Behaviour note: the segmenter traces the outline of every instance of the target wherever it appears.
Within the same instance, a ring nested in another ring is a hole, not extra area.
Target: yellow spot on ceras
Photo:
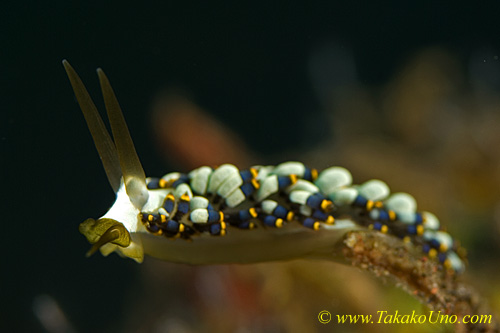
[[[166,188],[171,187],[173,183],[177,181],[180,178],[173,178],[169,180],[168,181],[162,178],[161,178],[159,182],[159,186],[162,188]]]
[[[437,250],[433,248],[429,250],[428,254],[429,258],[436,258],[437,256]]]
[[[312,181],[316,180],[318,176],[318,170],[313,168],[312,170],[311,168],[311,177]]]
[[[289,211],[287,214],[286,219],[288,222],[292,221],[295,215],[293,212],[294,211]]]
[[[369,212],[370,211],[372,210],[374,206],[374,202],[372,200],[368,200],[366,204],[366,208]]]
[[[281,228],[283,225],[283,219],[279,218],[278,218],[275,223],[275,225],[277,228]]]
[[[256,189],[259,189],[260,188],[260,184],[258,180],[254,178],[251,181],[252,186]]]
[[[374,202],[374,207],[378,208],[382,208],[383,207],[383,203],[381,201],[378,201]]]
[[[388,232],[388,226],[386,225],[382,225],[381,229],[380,231],[385,234],[386,233]]]
[[[423,235],[424,231],[424,229],[423,225],[419,225],[416,227],[416,231],[418,235]]]
[[[257,169],[253,168],[250,168],[249,170],[253,178],[256,178],[258,176],[258,172]]]
[[[254,218],[256,218],[258,214],[257,213],[256,209],[253,207],[248,210],[248,211],[250,215]]]
[[[326,220],[325,223],[328,224],[334,224],[335,220],[333,216],[329,215]]]
[[[169,182],[164,179],[160,179],[159,182],[159,186],[160,188],[164,188],[168,187],[169,183]]]
[[[397,216],[396,217],[396,213],[392,210],[388,210],[389,219],[392,221],[395,221]]]
[[[186,193],[184,193],[180,198],[180,200],[188,202],[190,201],[190,198],[188,194]]]
[[[313,225],[313,229],[315,230],[319,230],[320,226],[320,222],[316,221]]]
[[[220,223],[221,228],[220,232],[220,236],[225,236],[227,231],[226,230],[226,223],[222,221]]]
[[[180,223],[179,226],[179,233],[180,233],[184,232],[185,228],[184,224]]]
[[[329,200],[326,199],[322,200],[322,201],[320,206],[323,211],[328,212],[332,210],[333,210],[333,202]]]
[[[298,179],[297,175],[293,174],[291,174],[290,176],[289,174],[289,178],[290,180],[292,185],[296,183]]]

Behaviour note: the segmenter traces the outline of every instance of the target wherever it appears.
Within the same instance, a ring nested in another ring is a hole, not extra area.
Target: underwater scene
[[[364,1],[348,3],[258,3],[156,2],[142,5],[113,1],[100,4],[55,2],[48,4],[8,4],[2,12],[0,143],[4,227],[0,331],[10,332],[499,332],[500,306],[500,77],[499,4],[490,1],[474,6],[389,2],[382,5]]]

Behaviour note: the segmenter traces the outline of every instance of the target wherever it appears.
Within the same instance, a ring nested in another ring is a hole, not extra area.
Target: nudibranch
[[[116,97],[105,74],[101,69],[97,70],[113,137],[108,133],[96,107],[79,77],[65,59],[63,63],[95,143],[111,186],[116,194],[116,201],[106,214],[96,220],[89,218],[80,225],[80,231],[92,245],[88,255],[99,250],[104,256],[116,251],[120,255],[142,263],[145,254],[168,261],[192,264],[246,263],[299,258],[332,258],[343,244],[346,234],[355,230],[370,229],[400,238],[412,246],[421,249],[422,255],[437,261],[448,270],[459,272],[464,271],[464,261],[458,254],[458,244],[447,232],[442,231],[438,218],[430,212],[418,212],[415,199],[407,193],[391,193],[387,184],[379,180],[371,180],[359,185],[353,185],[350,171],[338,166],[330,167],[320,172],[299,162],[287,162],[274,166],[257,165],[241,171],[232,164],[224,164],[217,167],[202,166],[188,173],[169,173],[160,178],[146,178]]]

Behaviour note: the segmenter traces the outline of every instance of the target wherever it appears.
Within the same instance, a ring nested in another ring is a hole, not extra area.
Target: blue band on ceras
[[[168,212],[166,213],[171,214],[174,212],[175,206],[175,197],[172,195],[174,194],[168,193],[163,203],[163,208]]]
[[[178,222],[173,220],[169,220],[165,223],[163,223],[158,226],[164,231],[167,236],[174,237],[179,236],[183,233],[185,228],[184,224]]]
[[[180,214],[184,215],[188,213],[190,209],[189,205],[190,199],[188,195],[184,194],[180,197],[178,204],[177,205],[177,211],[176,215],[179,214]]]
[[[148,179],[147,180],[147,188],[151,190],[158,189],[160,188],[159,182],[160,184],[160,178],[150,178]]]
[[[374,207],[374,202],[371,200],[366,199],[366,198],[361,195],[357,194],[359,195],[355,198],[353,205],[356,206],[363,208],[369,211]]]
[[[303,219],[302,223],[304,227],[310,228],[314,230],[319,230],[320,224],[320,222],[315,219],[311,218],[312,217],[308,217],[304,219]]]
[[[303,174],[302,179],[312,182],[314,182],[318,177],[318,173],[317,169],[311,168],[306,167]]]
[[[238,211],[237,213],[233,214],[233,216],[230,220],[231,224],[241,229],[252,229],[255,227],[255,223],[250,220],[255,219],[259,216],[255,207],[251,207],[251,208]]]
[[[302,224],[306,227],[316,230],[319,230],[321,223],[322,222],[326,224],[332,224],[335,222],[335,218],[331,214],[324,211],[320,209],[315,209],[312,213],[310,217],[303,218],[302,220]]]
[[[263,221],[264,225],[272,227],[281,228],[284,224],[285,221],[289,222],[293,220],[294,216],[293,211],[287,209],[273,200],[265,200],[260,203],[260,207],[262,212],[261,217]]]
[[[278,189],[281,190],[282,190],[289,186],[295,184],[298,178],[295,174],[291,174],[291,175],[282,176],[278,176]]]
[[[259,189],[260,185],[256,178],[258,174],[257,170],[255,168],[251,168],[248,170],[240,171],[240,173],[243,183],[240,187],[241,192],[243,193],[246,199],[248,199],[255,191],[255,190]]]
[[[329,212],[333,210],[333,205],[332,201],[328,200],[325,196],[319,193],[315,193],[308,197],[306,201],[306,205],[313,209],[320,209],[325,212]]]
[[[251,168],[247,170],[242,170],[240,171],[240,175],[244,183],[250,182],[251,180],[256,178],[258,174],[258,172],[255,168]]]
[[[318,221],[319,221],[323,222],[327,224],[333,224],[335,221],[335,219],[331,214],[327,213],[324,211],[318,209],[312,212],[314,213],[310,216]]]

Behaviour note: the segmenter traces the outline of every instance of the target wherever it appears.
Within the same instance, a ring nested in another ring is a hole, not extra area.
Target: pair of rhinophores
[[[319,172],[298,162],[287,162],[274,166],[255,166],[242,171],[228,163],[217,167],[202,166],[186,174],[174,172],[159,178],[146,178],[117,100],[107,78],[101,69],[97,70],[113,135],[112,139],[84,85],[72,67],[64,59],[64,65],[104,166],[109,181],[116,194],[116,201],[106,214],[97,220],[88,219],[80,225],[80,230],[93,245],[88,255],[100,250],[103,256],[115,251],[120,255],[142,262],[144,254],[168,261],[193,264],[248,263],[299,258],[332,258],[350,231],[369,228],[401,238],[412,245],[421,249],[422,254],[437,261],[450,271],[459,272],[464,271],[464,262],[457,254],[459,246],[448,233],[440,230],[440,222],[431,212],[417,212],[415,199],[407,193],[391,193],[387,185],[379,180],[371,180],[359,185],[353,185],[350,172],[342,167],[331,167]]]

